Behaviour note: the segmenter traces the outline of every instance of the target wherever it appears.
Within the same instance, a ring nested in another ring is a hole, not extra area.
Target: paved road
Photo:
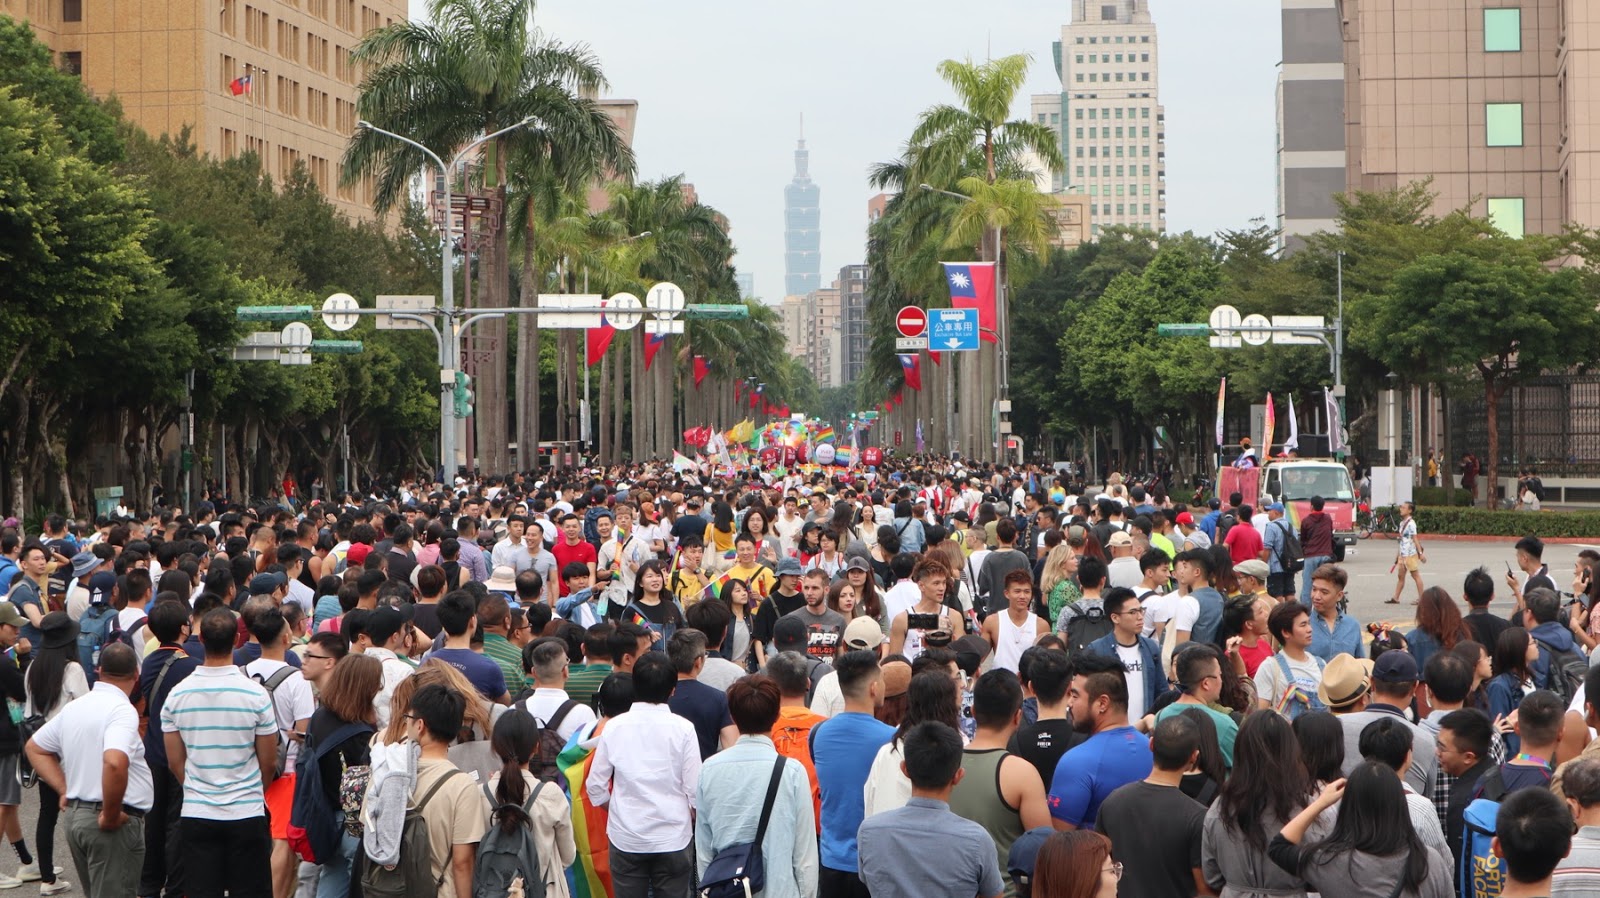
[[[1415,585],[1408,581],[1399,606],[1383,604],[1393,593],[1397,573],[1389,572],[1395,556],[1395,542],[1375,537],[1361,541],[1347,554],[1345,566],[1350,576],[1348,590],[1350,612],[1364,624],[1378,619],[1404,624],[1403,629],[1408,629],[1414,613],[1408,602],[1416,597]],[[1442,586],[1465,607],[1461,589],[1466,574],[1480,565],[1486,566],[1495,577],[1497,592],[1491,610],[1503,614],[1510,605],[1510,593],[1504,582],[1507,562],[1515,569],[1515,554],[1512,542],[1430,539],[1424,533],[1421,539],[1429,561],[1421,568],[1425,587]],[[1552,577],[1563,591],[1570,589],[1574,562],[1583,545],[1551,545],[1546,548],[1543,559],[1549,566]],[[1600,549],[1599,543],[1590,547]]]

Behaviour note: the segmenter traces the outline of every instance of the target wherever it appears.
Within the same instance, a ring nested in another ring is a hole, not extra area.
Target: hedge
[[[1477,536],[1536,536],[1549,538],[1600,537],[1600,512],[1529,512],[1506,510],[1495,511],[1479,508],[1418,506],[1415,516],[1420,533]]]
[[[1446,503],[1446,489],[1442,487],[1419,486],[1414,488],[1413,499],[1420,506],[1449,506],[1469,507],[1473,505],[1472,496],[1469,492],[1461,488],[1454,489],[1454,502]]]

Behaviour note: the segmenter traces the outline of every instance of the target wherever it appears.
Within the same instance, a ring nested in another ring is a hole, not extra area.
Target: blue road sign
[[[961,309],[946,308],[928,310],[928,349],[935,351],[975,351],[979,349],[980,338],[979,325],[979,312],[975,309]]]

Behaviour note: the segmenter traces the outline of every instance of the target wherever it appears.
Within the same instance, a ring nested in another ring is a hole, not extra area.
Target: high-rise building
[[[796,295],[784,296],[779,307],[786,350],[789,356],[804,358],[807,352],[807,322],[809,322],[807,297]]]
[[[1062,87],[1059,95],[1033,95],[1029,110],[1035,121],[1058,130],[1066,172],[1051,179],[1055,191],[1087,193],[1090,199],[1091,237],[1110,225],[1126,225],[1164,232],[1166,219],[1164,111],[1160,104],[1157,33],[1146,0],[1073,0],[1071,22],[1063,27],[1061,40],[1052,46]]]
[[[840,286],[836,281],[832,286],[811,291],[805,298],[805,332],[807,365],[821,387],[826,388],[842,384],[843,321]]]
[[[1347,188],[1374,191],[1399,187],[1431,177],[1435,215],[1462,208],[1488,217],[1506,234],[1557,233],[1567,224],[1600,225],[1600,128],[1590,129],[1600,95],[1600,77],[1592,66],[1600,54],[1596,5],[1588,0],[1526,0],[1520,4],[1486,0],[1441,4],[1427,0],[1341,0],[1338,9],[1343,42],[1345,169]]]
[[[865,369],[869,342],[867,328],[866,289],[868,270],[865,264],[851,264],[841,268],[834,285],[840,293],[841,337],[838,386],[858,381]]]
[[[374,186],[370,179],[348,187],[339,186],[339,165],[355,123],[360,70],[350,60],[350,50],[369,32],[407,18],[407,0],[253,0],[215,4],[138,2],[129,0],[0,0],[0,13],[28,22],[63,66],[80,74],[88,91],[99,97],[117,96],[127,119],[153,135],[176,135],[187,126],[200,153],[228,159],[248,150],[257,154],[265,171],[281,182],[302,162],[313,180],[342,213],[370,220]]]
[[[785,189],[785,294],[802,296],[819,288],[821,284],[820,231],[820,189],[810,178],[808,168],[808,152],[802,135],[795,153],[795,177]]]
[[[1279,71],[1277,94],[1278,226],[1281,246],[1291,252],[1303,245],[1305,236],[1335,227],[1336,209],[1334,196],[1346,190],[1345,111],[1346,93],[1343,38],[1337,0],[1282,0],[1282,61]]]
[[[746,300],[755,298],[754,284],[754,276],[752,272],[737,272],[735,277],[741,299]]]

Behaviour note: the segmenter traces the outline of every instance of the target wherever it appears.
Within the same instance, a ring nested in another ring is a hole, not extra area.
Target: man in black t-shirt
[[[1153,769],[1146,779],[1119,787],[1101,802],[1094,828],[1112,840],[1112,858],[1121,864],[1123,872],[1117,893],[1150,898],[1188,898],[1197,894],[1197,883],[1201,881],[1202,834],[1207,808],[1183,793],[1179,787],[1183,777],[1199,757],[1199,724],[1180,713],[1157,724],[1152,736]]]
[[[1469,610],[1463,620],[1471,630],[1475,640],[1492,654],[1500,633],[1511,626],[1510,622],[1487,611],[1494,596],[1494,580],[1485,567],[1478,567],[1467,575],[1463,584],[1463,594],[1469,605]]]
[[[1071,748],[1084,740],[1085,736],[1075,732],[1067,707],[1067,690],[1071,680],[1070,664],[1066,653],[1059,649],[1030,648],[1021,666],[1027,675],[1023,682],[1025,693],[1037,701],[1037,720],[1022,725],[1013,733],[1006,750],[1027,759],[1040,773],[1043,782],[1048,783],[1053,779],[1058,760]]]

